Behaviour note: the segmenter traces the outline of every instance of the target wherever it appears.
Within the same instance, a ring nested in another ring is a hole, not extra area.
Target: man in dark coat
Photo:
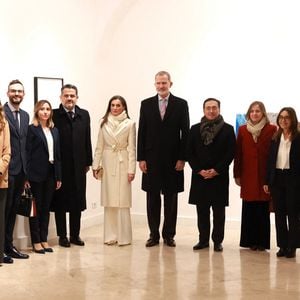
[[[234,157],[235,143],[235,136],[233,127],[225,122],[220,114],[220,101],[213,98],[209,98],[204,101],[203,106],[204,116],[199,124],[192,125],[188,139],[187,152],[188,161],[192,169],[192,175],[189,199],[189,204],[195,204],[197,208],[198,225],[199,235],[199,241],[192,249],[197,250],[209,247],[210,225],[210,207],[212,207],[213,213],[213,224],[212,239],[214,243],[214,251],[223,251],[222,241],[224,237],[225,215],[225,207],[228,206],[229,182],[229,166]]]
[[[78,91],[76,86],[68,84],[62,87],[60,96],[61,104],[59,108],[53,110],[53,120],[59,131],[60,139],[62,174],[62,187],[56,191],[53,199],[52,208],[55,212],[55,216],[57,231],[59,238],[59,245],[65,247],[70,247],[70,243],[81,246],[85,245],[80,236],[80,231],[81,211],[86,210],[86,175],[92,162],[92,153],[90,127],[90,117],[88,111],[80,108],[76,105],[78,97]],[[66,212],[69,212],[70,236],[70,242],[67,237],[66,218]]]
[[[14,80],[9,83],[7,94],[9,101],[4,106],[6,118],[9,124],[10,132],[11,156],[9,167],[9,174],[7,196],[5,211],[5,237],[4,252],[5,254],[3,262],[8,263],[14,263],[12,258],[25,259],[29,258],[29,254],[21,253],[13,244],[13,235],[16,217],[16,213],[24,186],[26,170],[26,139],[29,121],[29,114],[20,108],[20,104],[22,103],[25,93],[23,84],[18,80]]]
[[[158,94],[156,96],[143,100],[141,104],[138,137],[137,158],[140,168],[143,173],[142,182],[142,189],[147,192],[147,209],[148,223],[150,230],[150,237],[146,243],[146,247],[152,247],[159,243],[160,235],[159,231],[161,208],[161,198],[160,194],[164,194],[164,222],[162,231],[162,235],[165,244],[171,247],[176,247],[174,237],[176,233],[177,205],[178,192],[184,191],[184,176],[183,171],[185,163],[185,151],[187,138],[189,127],[189,119],[188,106],[186,101],[171,94],[169,90],[172,85],[170,73],[162,71],[155,75],[155,86]]]

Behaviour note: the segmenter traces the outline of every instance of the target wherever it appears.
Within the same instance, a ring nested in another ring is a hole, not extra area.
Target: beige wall
[[[201,105],[204,99],[211,96],[219,98],[222,102],[222,113],[226,121],[234,125],[236,112],[245,112],[251,101],[259,99],[265,102],[268,110],[276,112],[284,105],[295,106],[300,114],[298,102],[299,96],[298,79],[300,44],[298,39],[300,26],[298,1],[247,0],[192,0],[182,1],[168,0],[162,1],[114,0],[110,1],[84,0],[20,1],[2,1],[0,12],[0,98],[4,103],[7,84],[11,79],[18,78],[24,82],[26,90],[26,96],[23,107],[30,113],[33,107],[33,76],[63,77],[68,82],[78,85],[80,95],[79,104],[90,111],[92,119],[92,138],[95,145],[100,118],[103,114],[108,100],[113,94],[121,94],[127,99],[131,118],[138,121],[140,100],[154,94],[153,77],[158,70],[164,69],[169,71],[173,78],[173,93],[188,100],[192,124],[197,123],[202,115]],[[84,224],[97,221],[102,210],[99,206],[99,186],[89,173],[88,188],[88,209],[84,214]],[[145,214],[145,194],[140,189],[140,173],[139,171],[133,185],[134,195],[132,213]],[[180,195],[179,215],[195,218],[195,209],[187,204],[190,175],[190,168],[186,167],[186,192]],[[235,185],[231,184],[231,205],[228,211],[228,218],[239,220],[240,216],[240,205],[239,192]]]

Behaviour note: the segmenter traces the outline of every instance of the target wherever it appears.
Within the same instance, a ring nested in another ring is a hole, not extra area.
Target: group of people
[[[86,174],[92,163],[92,153],[89,112],[76,106],[78,95],[78,91],[76,86],[70,84],[64,85],[61,89],[61,106],[57,109],[52,109],[51,103],[47,100],[40,100],[35,104],[33,119],[29,126],[29,114],[19,107],[25,95],[24,86],[19,80],[14,80],[9,83],[7,92],[8,102],[0,106],[0,231],[0,263],[13,263],[15,259],[28,259],[29,255],[18,250],[13,243],[13,234],[17,212],[20,201],[21,195],[25,187],[31,189],[36,204],[36,214],[29,218],[30,232],[33,251],[40,254],[54,251],[47,242],[50,210],[54,211],[59,245],[65,247],[70,247],[71,243],[80,246],[84,246],[84,242],[80,237],[81,212],[86,208]],[[67,233],[66,213],[69,213],[69,239]]]
[[[249,248],[254,251],[263,251],[270,248],[270,211],[275,211],[277,242],[279,249],[276,256],[295,257],[297,248],[300,247],[300,204],[298,186],[300,171],[300,156],[298,123],[295,111],[292,107],[284,107],[279,112],[276,125],[270,124],[264,104],[258,101],[251,103],[246,114],[246,124],[239,127],[237,138],[231,125],[227,124],[220,113],[220,100],[213,98],[206,99],[203,104],[203,116],[199,123],[189,128],[188,102],[171,94],[170,89],[172,85],[170,74],[164,70],[155,75],[156,96],[141,101],[137,141],[137,159],[142,175],[142,189],[146,192],[148,225],[150,234],[145,246],[150,247],[158,245],[161,237],[166,246],[176,247],[175,241],[178,198],[178,193],[183,191],[183,169],[187,160],[192,170],[189,203],[196,206],[199,235],[198,243],[194,245],[193,250],[208,248],[211,234],[214,245],[214,251],[219,252],[223,251],[223,245],[225,222],[225,209],[229,204],[229,166],[234,161],[234,177],[236,184],[241,186],[242,212],[240,246]],[[104,243],[110,245],[118,244],[120,246],[130,244],[132,239],[130,215],[131,197],[131,185],[135,172],[135,123],[129,119],[126,101],[122,96],[114,96],[110,100],[105,114],[101,122],[93,164],[94,177],[102,180],[101,200],[104,207]],[[163,196],[164,218],[161,234],[160,229],[162,194]],[[211,231],[210,216],[211,208],[213,213],[213,227]]]
[[[145,247],[158,246],[161,236],[166,246],[175,247],[178,193],[184,191],[184,172],[185,162],[189,163],[192,170],[189,203],[196,206],[199,235],[198,243],[194,245],[193,250],[208,248],[211,235],[216,253],[223,251],[225,220],[225,209],[229,204],[229,166],[234,161],[233,173],[236,184],[241,186],[242,212],[240,246],[260,251],[270,249],[270,210],[274,210],[278,250],[277,257],[295,258],[296,250],[300,245],[300,203],[299,199],[300,159],[300,137],[296,112],[292,107],[282,107],[277,118],[277,126],[270,124],[264,104],[258,101],[251,103],[246,114],[246,124],[239,127],[236,139],[233,127],[225,122],[220,112],[220,100],[208,97],[203,103],[203,118],[190,128],[188,102],[170,93],[172,83],[170,73],[161,70],[155,76],[156,95],[141,102],[137,139],[135,122],[130,120],[126,100],[117,94],[109,100],[106,112],[101,121],[93,159],[92,154],[89,112],[77,106],[78,91],[76,86],[68,84],[61,87],[61,106],[53,110],[49,101],[41,100],[36,103],[32,122],[29,126],[29,114],[19,108],[25,94],[23,85],[18,79],[10,82],[7,93],[8,101],[0,111],[0,262],[12,263],[14,258],[29,258],[28,254],[21,253],[13,244],[13,232],[19,200],[24,187],[30,187],[36,200],[37,214],[29,220],[33,251],[37,253],[53,252],[47,241],[50,209],[54,211],[60,247],[68,247],[72,244],[83,246],[84,242],[80,237],[81,212],[86,208],[86,174],[92,165],[93,176],[101,182],[101,203],[104,208],[104,243],[108,245],[129,245],[132,241],[132,231],[130,213],[132,198],[131,184],[135,176],[137,160],[142,174],[142,188],[146,193],[148,225],[150,232]],[[163,194],[164,220],[160,234],[162,196]],[[67,232],[66,217],[69,211],[69,238]],[[213,227],[211,231],[210,216],[211,208],[213,213]]]

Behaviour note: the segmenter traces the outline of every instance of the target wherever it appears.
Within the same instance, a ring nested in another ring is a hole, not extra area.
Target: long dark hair
[[[114,95],[109,101],[106,112],[102,119],[103,119],[102,123],[101,124],[101,128],[108,120],[108,116],[111,110],[111,104],[113,100],[120,100],[120,101],[122,105],[123,106],[128,118],[129,118],[128,112],[127,105],[125,98],[119,95]]]
[[[296,113],[293,107],[283,107],[279,112],[277,117],[276,122],[278,126],[278,129],[276,133],[274,134],[273,139],[277,141],[280,138],[283,131],[280,126],[279,123],[280,114],[284,111],[286,111],[287,112],[289,117],[290,117],[291,123],[291,128],[290,126],[291,134],[291,141],[299,134],[298,125],[298,121]]]

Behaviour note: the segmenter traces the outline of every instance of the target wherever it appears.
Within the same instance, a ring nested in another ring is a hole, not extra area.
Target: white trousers
[[[104,243],[111,244],[118,243],[119,246],[124,245],[131,244],[132,240],[132,232],[130,212],[130,208],[106,207],[104,207]]]

